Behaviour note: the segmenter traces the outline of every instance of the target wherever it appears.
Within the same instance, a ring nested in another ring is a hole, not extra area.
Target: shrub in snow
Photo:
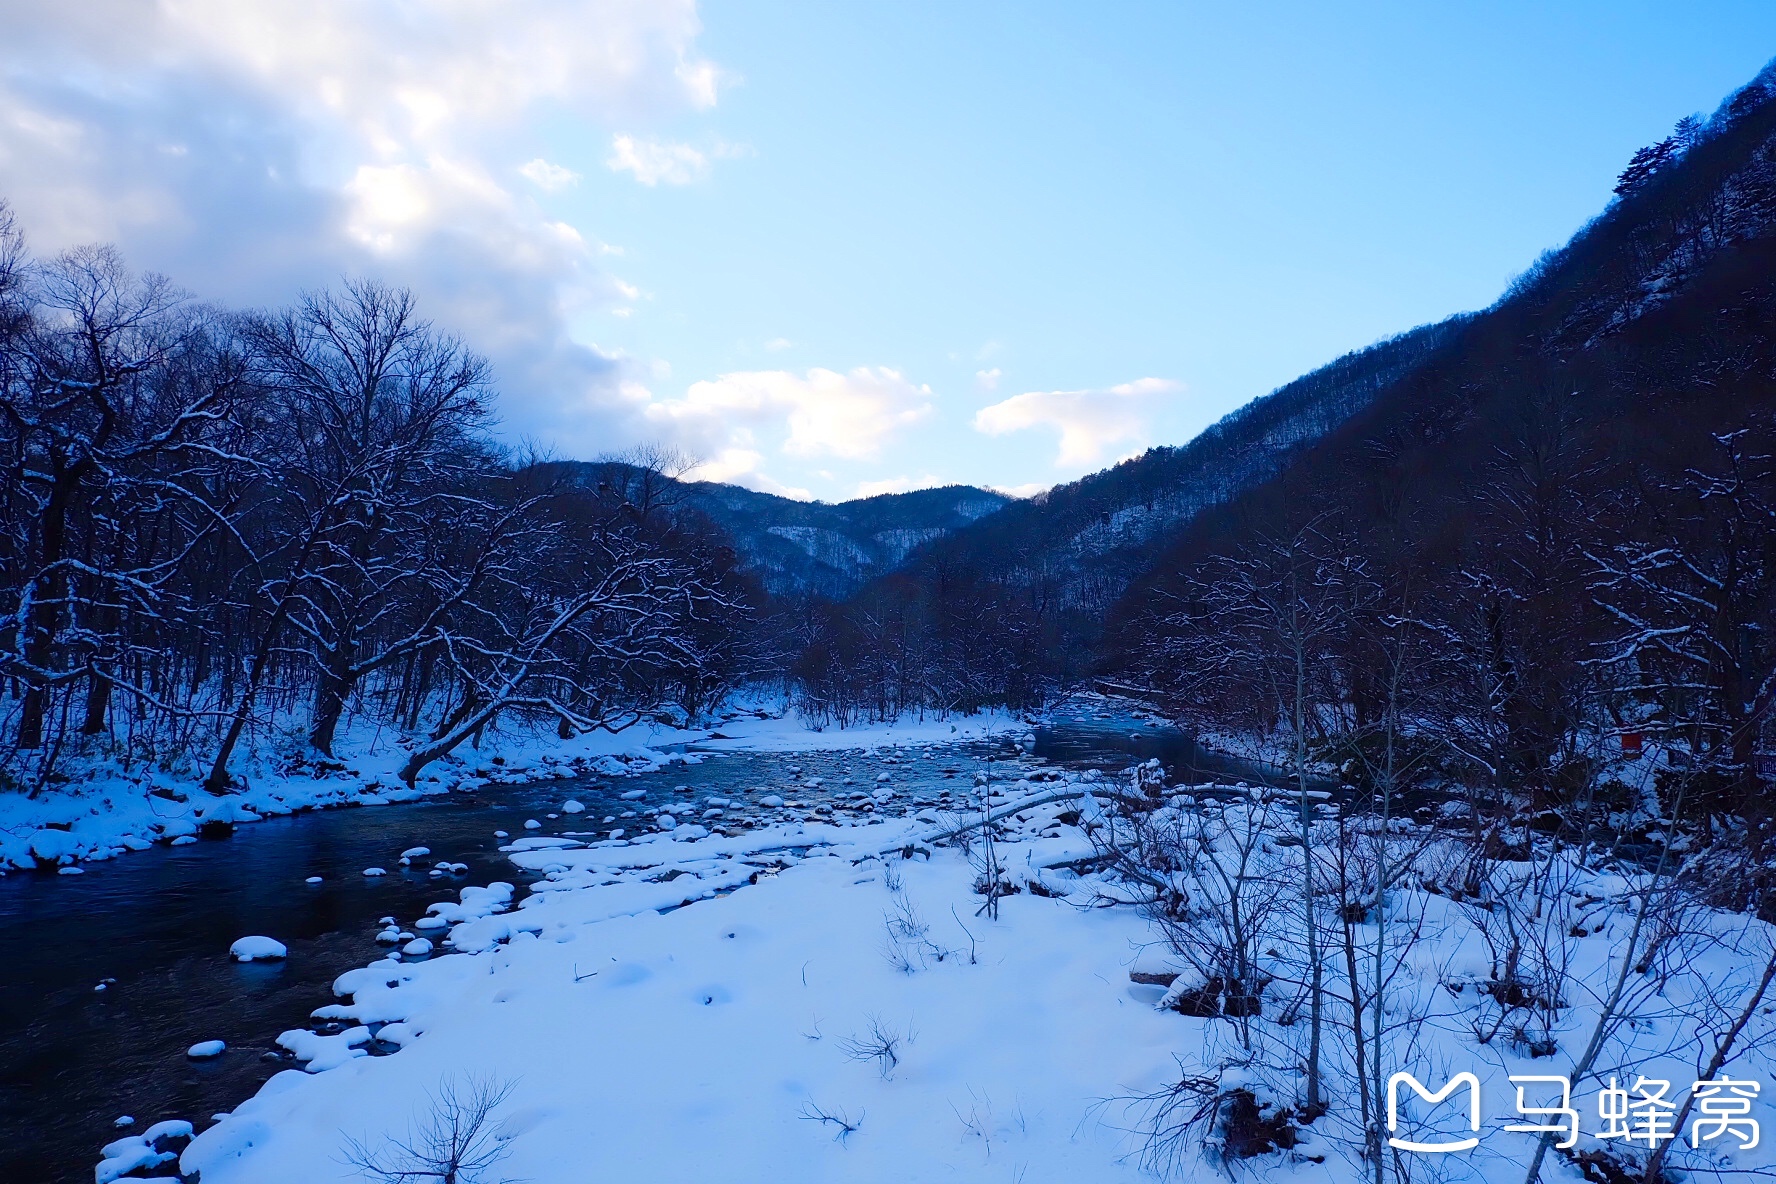
[[[493,1112],[510,1096],[514,1084],[478,1078],[452,1079],[446,1081],[430,1100],[430,1112],[399,1139],[387,1136],[374,1145],[355,1138],[348,1140],[345,1160],[367,1178],[387,1184],[404,1184],[409,1181],[432,1180],[470,1184],[491,1179],[486,1174],[511,1154],[510,1139],[493,1120]]]
[[[1304,1134],[1295,1124],[1295,1111],[1258,1097],[1248,1085],[1220,1085],[1210,1077],[1188,1077],[1148,1100],[1154,1103],[1153,1133],[1144,1150],[1148,1166],[1164,1171],[1184,1162],[1196,1140],[1218,1150],[1223,1166],[1231,1166],[1236,1159],[1250,1159],[1304,1144]]]
[[[287,949],[284,944],[266,936],[246,936],[235,941],[230,948],[230,957],[239,962],[247,962],[261,960],[278,960],[287,957]]]
[[[839,1047],[849,1059],[863,1063],[874,1063],[881,1077],[885,1080],[891,1077],[894,1069],[898,1066],[903,1045],[903,1038],[897,1030],[876,1017],[872,1017],[867,1031],[839,1042]]]

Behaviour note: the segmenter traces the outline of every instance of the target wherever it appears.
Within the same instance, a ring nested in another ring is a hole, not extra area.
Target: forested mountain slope
[[[687,501],[724,527],[735,539],[749,569],[755,571],[773,593],[780,595],[816,594],[831,598],[844,597],[871,578],[897,568],[918,546],[941,538],[999,511],[1013,500],[1001,494],[971,486],[959,485],[831,503],[797,501],[726,484],[699,482],[687,485]]]
[[[884,646],[896,647],[895,669],[919,669],[939,702],[1002,698],[1026,703],[1091,674],[1150,678],[1171,596],[1208,557],[1330,514],[1341,530],[1388,536],[1396,548],[1436,560],[1420,578],[1445,583],[1478,562],[1486,539],[1541,537],[1540,554],[1511,563],[1557,569],[1574,559],[1545,540],[1572,526],[1657,512],[1636,488],[1678,484],[1713,446],[1711,437],[1770,409],[1776,296],[1776,78],[1768,69],[1706,121],[1685,120],[1671,138],[1636,154],[1609,208],[1562,249],[1549,252],[1490,309],[1415,331],[1343,358],[1235,414],[1183,447],[1161,449],[1009,509],[922,552],[905,569],[868,586],[804,657],[803,676],[817,702],[867,698]],[[944,672],[968,668],[966,687]]]
[[[1149,569],[1177,532],[1207,508],[1277,473],[1292,455],[1339,424],[1456,339],[1466,320],[1459,316],[1353,352],[1230,415],[1184,446],[1157,448],[1107,470],[1017,502],[920,550],[904,566],[865,585],[849,603],[817,620],[796,673],[814,712],[888,711],[922,702],[958,707],[1006,698],[1017,704],[1040,700],[1051,686],[1088,674],[1106,615],[1134,580]]]
[[[1204,509],[1276,474],[1296,451],[1336,427],[1456,336],[1465,319],[1458,317],[1435,325],[1425,326],[1349,354],[1228,415],[1183,446],[1153,448],[1141,456],[1035,496],[932,546],[910,566],[914,579],[957,564],[976,568],[1013,587],[1047,583],[1046,594],[1068,609],[1094,613],[1107,607],[1131,578],[1150,567],[1160,546]]]
[[[1729,461],[1715,438],[1744,428],[1763,436],[1776,409],[1776,73],[1768,69],[1704,124],[1681,125],[1676,136],[1641,152],[1622,178],[1618,200],[1559,251],[1551,252],[1492,309],[1466,325],[1455,345],[1395,382],[1363,412],[1298,455],[1274,478],[1198,519],[1118,607],[1110,663],[1121,668],[1139,666],[1159,597],[1212,554],[1237,551],[1319,520],[1364,546],[1418,564],[1431,584],[1493,568],[1503,582],[1512,568],[1533,586],[1549,577],[1524,575],[1545,560],[1513,555],[1531,544],[1577,577],[1585,562],[1572,548],[1591,550],[1658,526],[1695,483],[1690,470],[1712,472]],[[1522,604],[1543,589],[1527,587],[1507,598]]]
[[[677,481],[653,468],[613,462],[572,462],[560,466],[582,484],[620,487],[643,505],[664,504],[702,514],[732,539],[742,569],[757,577],[773,595],[793,599],[811,595],[834,599],[845,597],[869,579],[899,567],[918,546],[946,536],[1000,510],[1013,499],[989,490],[960,485],[875,496],[838,503],[805,502],[724,483]]]

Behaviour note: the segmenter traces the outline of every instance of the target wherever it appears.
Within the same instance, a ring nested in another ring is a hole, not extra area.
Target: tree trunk
[[[85,708],[85,714],[80,730],[83,735],[97,735],[104,732],[113,683],[109,679],[96,672],[91,677]]]
[[[342,648],[331,655],[317,682],[314,712],[309,739],[311,746],[326,757],[332,757],[336,729],[352,686],[352,680],[349,669],[349,651]]]
[[[431,742],[414,751],[399,773],[400,778],[411,788],[415,785],[418,775],[426,766],[449,753],[471,736],[478,736],[487,723],[503,709],[504,703],[499,700],[476,708],[476,698],[472,693],[453,716],[454,725],[441,731]]]
[[[247,682],[230,722],[228,730],[214,760],[210,771],[203,784],[205,789],[214,794],[226,793],[231,781],[228,771],[228,763],[249,719],[264,672],[268,665],[273,642],[283,620],[288,602],[287,596],[278,606],[266,631],[262,636],[248,673]]]
[[[44,736],[44,724],[50,704],[50,689],[34,679],[28,679],[25,684],[18,735],[18,747],[27,751],[42,748]]]
[[[1306,1088],[1305,1115],[1310,1122],[1325,1111],[1321,1079],[1321,1053],[1323,1029],[1323,963],[1314,897],[1314,863],[1312,838],[1313,802],[1309,795],[1306,766],[1307,658],[1301,622],[1294,623],[1295,689],[1293,711],[1294,742],[1293,752],[1299,795],[1299,818],[1303,865],[1302,886],[1307,957],[1309,961],[1310,1025],[1308,1057],[1305,1068]],[[1292,574],[1292,597],[1296,613],[1300,612],[1300,590],[1294,584],[1300,577]]]
[[[26,690],[21,708],[18,748],[37,749],[42,747],[45,722],[51,706],[52,692],[41,673],[49,668],[59,621],[54,588],[39,584],[31,601],[24,625],[24,658],[31,671],[25,675]],[[91,463],[83,463],[59,473],[43,510],[39,571],[48,571],[65,557],[68,506]]]

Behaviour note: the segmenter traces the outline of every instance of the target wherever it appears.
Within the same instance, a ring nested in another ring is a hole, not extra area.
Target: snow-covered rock
[[[135,1172],[157,1168],[178,1158],[177,1147],[191,1139],[193,1132],[192,1123],[173,1120],[157,1123],[139,1136],[129,1136],[105,1145],[101,1152],[102,1160],[95,1168],[95,1184],[109,1184]]]
[[[237,962],[284,959],[287,955],[287,947],[282,943],[269,937],[253,935],[237,939],[230,947],[230,955]]]

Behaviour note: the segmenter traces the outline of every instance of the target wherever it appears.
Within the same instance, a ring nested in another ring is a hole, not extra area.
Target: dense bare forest
[[[136,274],[104,246],[33,260],[21,232],[0,207],[0,594],[3,610],[5,777],[30,793],[54,781],[69,755],[100,747],[125,759],[188,762],[213,792],[225,789],[240,745],[297,727],[313,760],[327,762],[344,718],[411,737],[406,778],[505,715],[550,721],[565,735],[622,724],[668,705],[695,714],[756,669],[750,630],[758,595],[718,531],[656,493],[660,475],[643,463],[568,473],[509,454],[492,443],[489,368],[466,345],[429,325],[408,293],[365,280],[306,295],[288,309],[242,313],[197,304],[162,277]]]

